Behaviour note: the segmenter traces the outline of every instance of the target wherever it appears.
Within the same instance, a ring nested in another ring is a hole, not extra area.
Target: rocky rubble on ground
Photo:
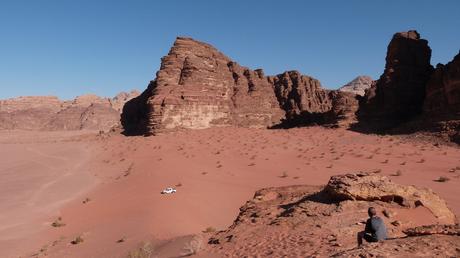
[[[160,69],[145,91],[138,97],[128,102],[123,109],[122,123],[127,134],[152,134],[183,129],[196,129],[227,126],[256,127],[269,127],[278,125],[282,123],[286,126],[323,121],[323,115],[332,109],[332,100],[328,95],[328,91],[322,88],[318,80],[295,71],[290,71],[274,76],[266,76],[262,69],[253,70],[239,65],[210,45],[190,38],[178,37],[168,54],[162,58]]]
[[[403,257],[411,252],[426,257],[449,254],[459,255],[460,235],[448,234],[439,235],[434,231],[420,231],[422,225],[447,224],[443,226],[435,226],[451,232],[457,232],[459,226],[449,225],[455,223],[455,218],[448,208],[442,212],[445,216],[439,216],[439,211],[433,212],[430,208],[435,202],[444,208],[445,202],[430,190],[413,188],[416,192],[424,193],[418,196],[405,186],[394,184],[387,177],[364,173],[333,176],[326,187],[307,186],[293,186],[266,188],[256,192],[253,198],[240,208],[239,215],[228,229],[215,233],[209,240],[206,251],[228,257],[241,257],[251,255],[282,257],[324,257],[329,256],[348,257],[374,257],[377,253],[383,257]],[[357,248],[357,233],[363,230],[367,215],[367,210],[371,205],[378,210],[378,215],[385,221],[390,239],[382,243],[367,243]],[[382,198],[382,196],[400,196],[403,200],[396,198]],[[405,201],[410,202],[415,201],[419,205],[405,205]],[[408,232],[422,232],[425,234],[412,234]],[[369,190],[376,186],[377,191]]]
[[[119,124],[120,116],[120,107],[128,100],[138,95],[136,91],[128,93],[121,93],[112,99],[106,98],[102,98],[92,94],[78,96],[74,100],[66,101],[62,101],[53,96],[33,96],[13,98],[4,100],[0,100],[0,129],[45,130],[79,130],[83,129],[94,130],[107,130]]]

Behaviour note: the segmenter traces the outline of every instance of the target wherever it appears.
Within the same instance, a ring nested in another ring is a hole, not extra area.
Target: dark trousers
[[[362,231],[358,233],[357,236],[358,245],[361,245],[363,243],[363,239],[367,241],[368,242],[378,242],[378,240],[369,233],[365,232],[366,231]]]

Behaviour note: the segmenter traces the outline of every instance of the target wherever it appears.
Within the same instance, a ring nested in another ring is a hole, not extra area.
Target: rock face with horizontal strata
[[[162,58],[161,66],[156,78],[140,96],[129,101],[124,107],[121,120],[126,134],[143,134],[148,135],[181,129],[196,129],[227,126],[256,127],[268,127],[283,124],[305,124],[325,120],[323,116],[333,108],[333,101],[329,95],[329,91],[322,89],[319,81],[311,77],[303,75],[296,71],[290,71],[274,76],[265,76],[262,69],[252,70],[241,66],[208,44],[188,38],[178,37],[167,56]]]
[[[210,45],[187,38],[178,37],[167,56],[163,57],[160,69],[157,73],[157,77],[140,96],[127,103],[124,108],[122,118],[122,124],[128,133],[152,134],[186,128],[193,129],[228,126],[265,127],[279,123],[285,114],[279,106],[273,91],[273,86],[264,75],[262,70],[251,70],[234,62]]]
[[[120,116],[120,112],[118,111],[125,101],[137,95],[135,91],[128,93],[121,93],[112,99],[108,98],[102,98],[92,94],[78,96],[74,100],[62,101],[54,96],[29,96],[0,100],[0,129],[7,129],[11,130],[15,129],[30,130],[79,130],[83,129],[96,130],[109,130],[110,128],[119,124]]]

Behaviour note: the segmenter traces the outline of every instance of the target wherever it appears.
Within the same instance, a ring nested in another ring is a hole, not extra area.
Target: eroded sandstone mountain
[[[368,76],[358,76],[350,82],[339,88],[340,91],[353,93],[357,95],[363,96],[365,95],[365,91],[370,88],[373,82],[372,78]]]
[[[226,126],[259,127],[268,127],[281,124],[289,126],[316,122],[321,123],[327,119],[323,116],[332,110],[333,102],[327,90],[322,89],[320,82],[312,77],[302,75],[296,71],[290,71],[274,76],[265,76],[262,69],[253,70],[239,65],[210,45],[190,38],[178,37],[167,56],[162,58],[160,70],[156,73],[156,78],[140,96],[128,102],[123,109],[122,124],[127,134],[152,134],[181,129],[195,129]]]
[[[161,66],[156,78],[140,96],[127,103],[123,111],[122,120],[125,130],[131,133],[140,133],[151,134],[165,131],[185,128],[194,129],[231,125],[253,127],[267,127],[280,122],[283,117],[283,113],[273,92],[273,87],[264,75],[262,70],[251,70],[232,61],[226,56],[210,45],[187,38],[178,37],[168,55],[162,58]]]
[[[437,254],[459,254],[460,238],[453,213],[445,206],[445,202],[430,190],[394,184],[386,177],[365,173],[334,176],[325,187],[309,186],[292,186],[265,188],[256,192],[253,198],[240,208],[240,213],[230,227],[211,236],[205,250],[226,257],[242,257],[250,255],[281,257],[376,257],[374,256],[359,256],[370,254],[386,254],[381,257],[402,257],[409,254],[419,257],[432,257]],[[371,206],[376,207],[379,216],[383,219],[388,230],[388,236],[392,239],[381,243],[357,247],[356,237],[358,232],[362,231],[367,217],[367,209]],[[407,205],[396,198],[385,198],[399,196],[408,202],[417,202],[419,205]],[[444,210],[431,209],[439,206]],[[442,251],[435,247],[443,247]],[[420,227],[426,225],[436,225]]]
[[[420,38],[420,34],[416,31],[402,32],[396,33],[388,46],[385,70],[379,79],[366,93],[360,104],[358,115],[360,121],[371,123],[381,129],[390,128],[398,125],[409,120],[417,115],[421,114],[425,97],[425,86],[431,75],[433,68],[430,63],[431,53],[427,40]]]
[[[53,96],[31,96],[0,100],[0,129],[46,130],[79,130],[83,129],[96,130],[107,130],[114,126],[119,124],[120,116],[119,110],[123,103],[133,97],[137,96],[135,91],[130,93],[122,93],[112,99],[99,97],[95,95],[91,94],[79,96],[73,100],[67,101],[62,101]]]

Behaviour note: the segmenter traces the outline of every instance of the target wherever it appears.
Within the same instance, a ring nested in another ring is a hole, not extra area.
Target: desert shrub
[[[450,178],[442,176],[439,177],[439,178],[434,181],[441,182],[446,182],[450,180]]]
[[[73,240],[72,239],[71,244],[75,245],[78,244],[82,243],[84,240],[82,237],[83,236],[78,236]]]
[[[51,226],[56,227],[61,227],[66,225],[66,224],[62,222],[62,218],[60,217],[58,217],[51,225]]]
[[[394,174],[391,175],[394,176],[401,176],[402,175],[402,171],[401,170],[397,170]]]
[[[201,232],[206,233],[211,233],[216,231],[217,230],[213,227],[207,227],[206,229]]]

